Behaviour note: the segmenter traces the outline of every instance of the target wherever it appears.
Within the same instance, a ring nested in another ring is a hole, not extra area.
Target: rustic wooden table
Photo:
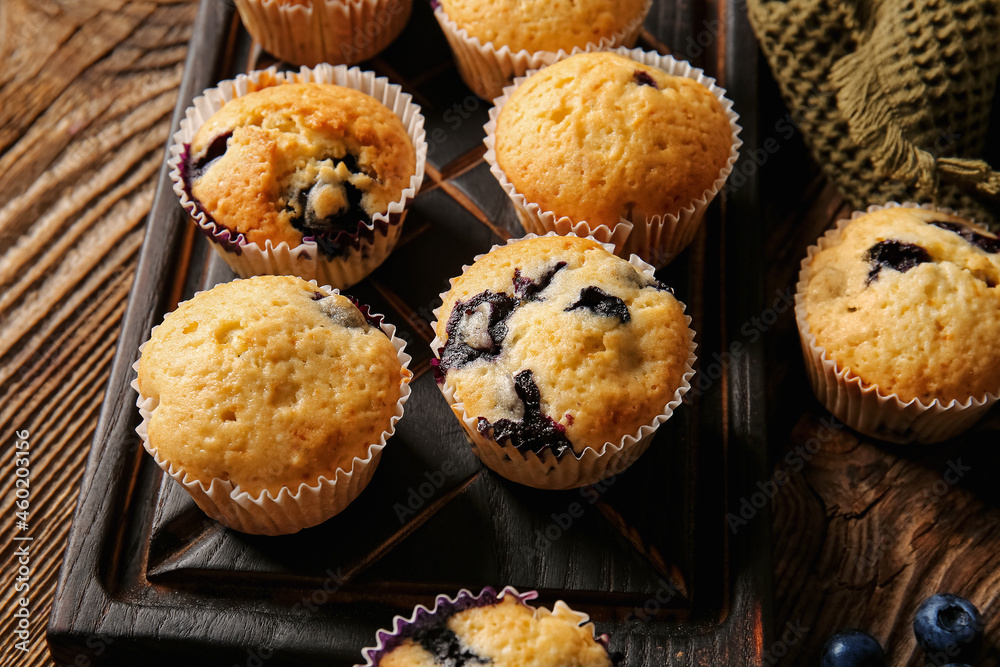
[[[163,153],[197,5],[196,0],[132,1],[116,0],[64,1],[4,0],[0,6],[0,366],[0,460],[3,505],[0,546],[0,665],[51,665],[44,631],[88,449],[93,435]],[[763,664],[806,664],[815,661],[826,636],[842,626],[867,628],[887,646],[891,665],[922,665],[909,625],[917,604],[928,595],[945,589],[970,597],[986,615],[988,644],[980,666],[1000,665],[1000,509],[995,478],[997,423],[995,415],[962,442],[931,450],[890,447],[863,441],[831,422],[805,386],[792,319],[786,310],[765,326],[769,345],[769,432],[776,473],[759,487],[772,501],[775,604],[774,638],[761,657]],[[767,192],[783,193],[767,200],[769,290],[777,299],[788,292],[806,244],[848,209],[811,166],[797,138],[764,119],[761,137],[775,136],[781,149],[765,160],[760,172]],[[29,634],[23,652],[17,645],[18,569],[15,537],[30,537]],[[23,526],[15,512],[15,442],[30,443],[30,511]],[[770,88],[761,97],[775,102],[766,118],[780,119],[785,112]],[[682,57],[698,44],[674,46]]]
[[[67,1],[4,0],[0,6],[0,351],[0,464],[3,473],[0,563],[3,568],[0,665],[51,665],[45,638],[45,627],[90,442],[93,434],[164,150],[197,4],[194,0],[132,1],[121,0]],[[15,647],[17,563],[13,536],[30,535],[30,636],[25,653]],[[25,431],[30,445],[30,512],[27,532],[15,528],[14,477],[15,433]]]

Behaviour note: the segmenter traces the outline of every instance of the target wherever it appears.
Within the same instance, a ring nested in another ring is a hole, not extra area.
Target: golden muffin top
[[[1000,390],[1000,239],[965,219],[939,212],[899,207],[864,214],[846,225],[837,239],[811,259],[811,274],[802,296],[808,324],[818,343],[841,368],[845,367],[868,384],[877,384],[882,394],[896,394],[903,400],[962,399]]]
[[[256,498],[265,488],[275,495],[283,486],[295,493],[300,484],[314,485],[321,475],[333,480],[337,469],[351,471],[354,458],[367,459],[369,449],[390,427],[405,375],[390,338],[377,326],[372,326],[352,302],[298,278],[283,276],[261,276],[219,285],[183,303],[156,328],[142,351],[138,373],[140,394],[157,402],[148,423],[149,443],[163,459],[208,486],[213,479],[228,480]]]
[[[675,215],[709,192],[728,162],[733,140],[729,117],[716,96],[695,80],[666,73],[613,52],[577,54],[538,71],[514,90],[500,112],[495,129],[496,161],[510,182],[527,200],[558,216],[613,228],[622,218],[638,223],[659,215]]]
[[[305,236],[317,239],[321,249],[333,256],[339,233],[357,234],[359,224],[370,225],[373,215],[386,212],[390,204],[400,198],[416,168],[416,151],[399,117],[382,103],[361,92],[332,84],[312,83],[288,83],[262,88],[230,100],[198,130],[189,146],[184,179],[191,196],[210,219],[263,248],[266,241],[297,247]]]
[[[439,369],[470,417],[478,418],[480,431],[503,443],[506,439],[523,451],[550,448],[558,455],[569,450],[581,453],[587,446],[599,450],[607,442],[616,443],[662,412],[680,386],[688,359],[691,334],[682,306],[668,289],[590,239],[552,236],[519,241],[496,249],[474,262],[452,285],[439,311],[436,333],[443,345]]]

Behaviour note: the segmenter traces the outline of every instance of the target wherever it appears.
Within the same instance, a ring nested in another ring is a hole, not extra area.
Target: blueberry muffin
[[[186,193],[208,220],[262,248],[287,243],[291,249],[313,239],[326,257],[337,257],[358,244],[358,237],[373,228],[375,215],[384,214],[392,203],[400,199],[416,170],[416,150],[400,118],[382,103],[360,91],[325,83],[290,83],[261,88],[230,100],[198,129],[188,146],[181,164],[181,175]]]
[[[817,344],[839,366],[885,395],[893,394],[905,402],[916,398],[925,403],[959,401],[1000,391],[1000,253],[1000,238],[966,220],[944,212],[915,208],[896,207],[873,211],[854,219],[812,256],[808,278],[800,287],[804,319]]]
[[[649,6],[645,0],[440,0],[439,5],[451,20],[461,29],[484,44],[491,43],[497,48],[506,46],[512,51],[570,51],[575,47],[583,48],[588,44],[597,44],[603,39],[609,40],[622,32],[639,16],[644,16]]]
[[[534,593],[520,595],[512,589],[506,589],[498,596],[491,588],[476,597],[463,590],[455,600],[440,596],[433,612],[419,608],[410,620],[398,622],[396,633],[379,632],[380,648],[364,650],[368,666],[397,667],[467,666],[489,664],[499,667],[562,667],[569,665],[584,667],[611,667],[613,663],[607,648],[607,636],[595,638],[594,629],[586,616],[572,610],[560,601],[551,610],[529,606],[526,601],[534,598]]]
[[[387,47],[405,27],[412,9],[412,0],[234,0],[247,33],[265,50],[291,64],[312,66],[320,63],[341,64],[354,64],[370,59]]]
[[[673,409],[666,407],[686,389],[692,357],[691,334],[682,306],[668,288],[590,239],[550,236],[523,240],[493,249],[465,270],[443,297],[436,327],[439,382],[464,411],[463,423],[476,445],[504,448],[507,456],[522,460],[530,453],[542,461],[573,460],[589,453],[603,453],[608,442],[616,446]],[[611,474],[599,467],[592,473]]]
[[[353,473],[362,478],[374,469],[373,448],[380,450],[400,415],[408,390],[409,371],[405,368],[401,342],[391,339],[379,322],[346,298],[293,276],[263,276],[219,285],[181,304],[153,331],[137,365],[140,408],[144,406],[146,445],[160,464],[192,493],[201,506],[224,522],[240,509],[234,499],[245,493],[253,501],[278,502],[279,522],[270,524],[266,506],[256,519],[268,529],[250,532],[290,532],[324,520],[347,504],[333,502],[334,486]],[[294,512],[288,509],[306,489],[311,495]],[[232,503],[231,513],[221,505]]]
[[[652,4],[652,0],[554,0],[432,0],[436,17],[454,54],[461,77],[474,93],[486,100],[493,100],[517,77],[555,62],[560,56],[575,50],[589,51],[634,45],[643,21]]]
[[[621,54],[604,52],[573,55],[532,75],[510,94],[497,117],[495,132],[496,162],[509,182],[529,201],[557,216],[613,228],[623,219],[638,223],[657,216],[676,215],[710,190],[728,163],[733,143],[733,131],[726,111],[715,94],[694,79],[670,74]]]

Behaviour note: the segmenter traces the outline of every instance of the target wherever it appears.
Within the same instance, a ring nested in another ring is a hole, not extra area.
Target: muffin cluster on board
[[[693,375],[695,339],[683,306],[655,277],[646,256],[663,265],[693,237],[702,213],[729,173],[739,147],[737,118],[723,92],[699,71],[671,58],[637,50],[568,55],[565,50],[620,40],[648,10],[648,2],[612,7],[605,2],[494,4],[495,17],[480,3],[454,1],[440,6],[480,39],[508,42],[522,52],[559,48],[555,64],[521,81],[498,101],[486,130],[489,159],[531,234],[477,259],[443,297],[434,345],[442,392],[484,463],[510,479],[539,488],[562,489],[591,484],[627,469],[648,446],[656,429],[677,409]],[[427,147],[420,108],[399,87],[360,69],[323,64],[293,73],[267,69],[219,83],[192,103],[171,148],[171,177],[184,209],[230,267],[241,276],[291,276],[342,290],[359,282],[388,257],[400,236],[405,213],[423,178]],[[364,448],[385,444],[377,428],[348,448],[335,422],[323,429],[298,422],[275,430],[299,429],[289,451],[285,436],[248,426],[238,415],[258,412],[215,398],[223,427],[208,436],[205,428],[172,428],[174,422],[198,423],[169,396],[213,396],[235,367],[246,366],[228,336],[196,351],[202,356],[185,371],[171,365],[169,392],[161,389],[152,359],[184,360],[195,337],[170,335],[171,348],[162,340],[181,318],[175,313],[144,355],[139,387],[147,445],[162,467],[181,482],[207,512],[231,526],[251,532],[295,532],[320,515],[284,522],[245,504],[295,494],[295,486],[351,474],[352,462],[367,461],[357,479],[370,475],[378,458]],[[279,426],[294,416],[274,402],[274,391],[257,379],[240,385],[260,393],[261,418]],[[308,395],[315,376],[289,377],[272,368],[270,382],[297,388],[290,396]],[[504,11],[525,20],[516,35],[503,27]],[[216,290],[237,295],[257,285],[254,279]],[[281,316],[268,335],[278,337],[295,323]],[[343,401],[335,419],[354,420],[351,401]],[[266,310],[267,300],[234,300],[234,304]],[[231,316],[235,322],[267,316],[258,310]],[[288,458],[259,466],[262,451]],[[324,508],[327,517],[344,508],[342,503]],[[268,350],[275,346],[262,336],[254,343]],[[342,336],[339,346],[355,348],[352,337]],[[193,302],[218,299],[211,290]],[[311,412],[305,399],[295,417]],[[341,376],[348,392],[356,381]],[[174,436],[190,445],[173,447]],[[201,328],[226,327],[217,320]],[[336,457],[323,444],[336,443]],[[210,315],[226,318],[226,308]]]
[[[233,270],[244,278],[193,295],[153,329],[135,365],[141,437],[148,452],[208,515],[234,530],[271,536],[292,533],[328,520],[351,504],[369,483],[410,394],[409,358],[392,325],[340,291],[362,280],[389,256],[399,238],[406,210],[422,184],[428,148],[420,109],[400,87],[368,71],[328,63],[358,63],[383,49],[407,24],[410,0],[236,0],[247,29],[266,50],[305,67],[296,73],[263,70],[220,83],[192,103],[171,148],[171,177],[183,208]],[[740,126],[724,90],[689,63],[631,47],[652,1],[439,0],[433,6],[464,82],[479,96],[495,100],[485,129],[486,159],[528,234],[472,259],[441,297],[432,344],[437,385],[483,464],[510,480],[541,489],[565,489],[594,484],[633,465],[690,389],[696,346],[684,305],[653,275],[694,240],[709,204],[721,190],[738,156]],[[809,379],[816,394],[837,417],[862,433],[887,440],[933,442],[961,433],[997,401],[1000,384],[1000,239],[968,220],[928,207],[890,205],[872,208],[824,235],[803,260],[795,307]],[[419,605],[409,619],[398,617],[364,653],[368,666],[486,664],[544,667],[613,664],[606,636],[597,637],[587,617],[558,601],[551,611],[526,604],[537,595],[509,589],[439,598],[431,611]]]

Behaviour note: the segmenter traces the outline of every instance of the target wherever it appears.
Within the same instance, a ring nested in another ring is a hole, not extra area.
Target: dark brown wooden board
[[[759,341],[729,355],[739,324],[760,310],[763,277],[760,226],[755,175],[714,202],[696,242],[657,277],[673,286],[694,319],[704,384],[662,429],[641,461],[617,478],[583,491],[547,492],[516,486],[480,466],[428,372],[431,311],[450,277],[493,244],[522,233],[509,203],[482,160],[482,129],[489,106],[463,86],[427,3],[417,0],[410,23],[398,41],[366,66],[403,85],[423,107],[432,144],[427,178],[406,219],[403,239],[388,261],[350,292],[401,327],[417,374],[409,404],[371,484],[347,510],[322,525],[287,537],[254,537],[230,531],[209,520],[143,451],[137,436],[131,364],[149,331],[178,301],[233,276],[186,220],[162,171],[98,429],[94,439],[47,632],[56,661],[71,664],[173,664],[185,659],[201,664],[356,664],[378,630],[438,594],[505,584],[540,591],[543,604],[562,599],[591,615],[627,665],[759,665],[769,630],[770,592],[769,512],[766,507],[736,533],[730,531],[725,517],[766,473],[762,347]],[[688,55],[727,87],[741,117],[744,152],[756,147],[757,53],[752,34],[738,6],[655,2],[640,44],[648,48],[699,46]],[[174,118],[175,127],[191,99],[216,81],[270,62],[251,45],[230,5],[219,0],[202,0]]]

